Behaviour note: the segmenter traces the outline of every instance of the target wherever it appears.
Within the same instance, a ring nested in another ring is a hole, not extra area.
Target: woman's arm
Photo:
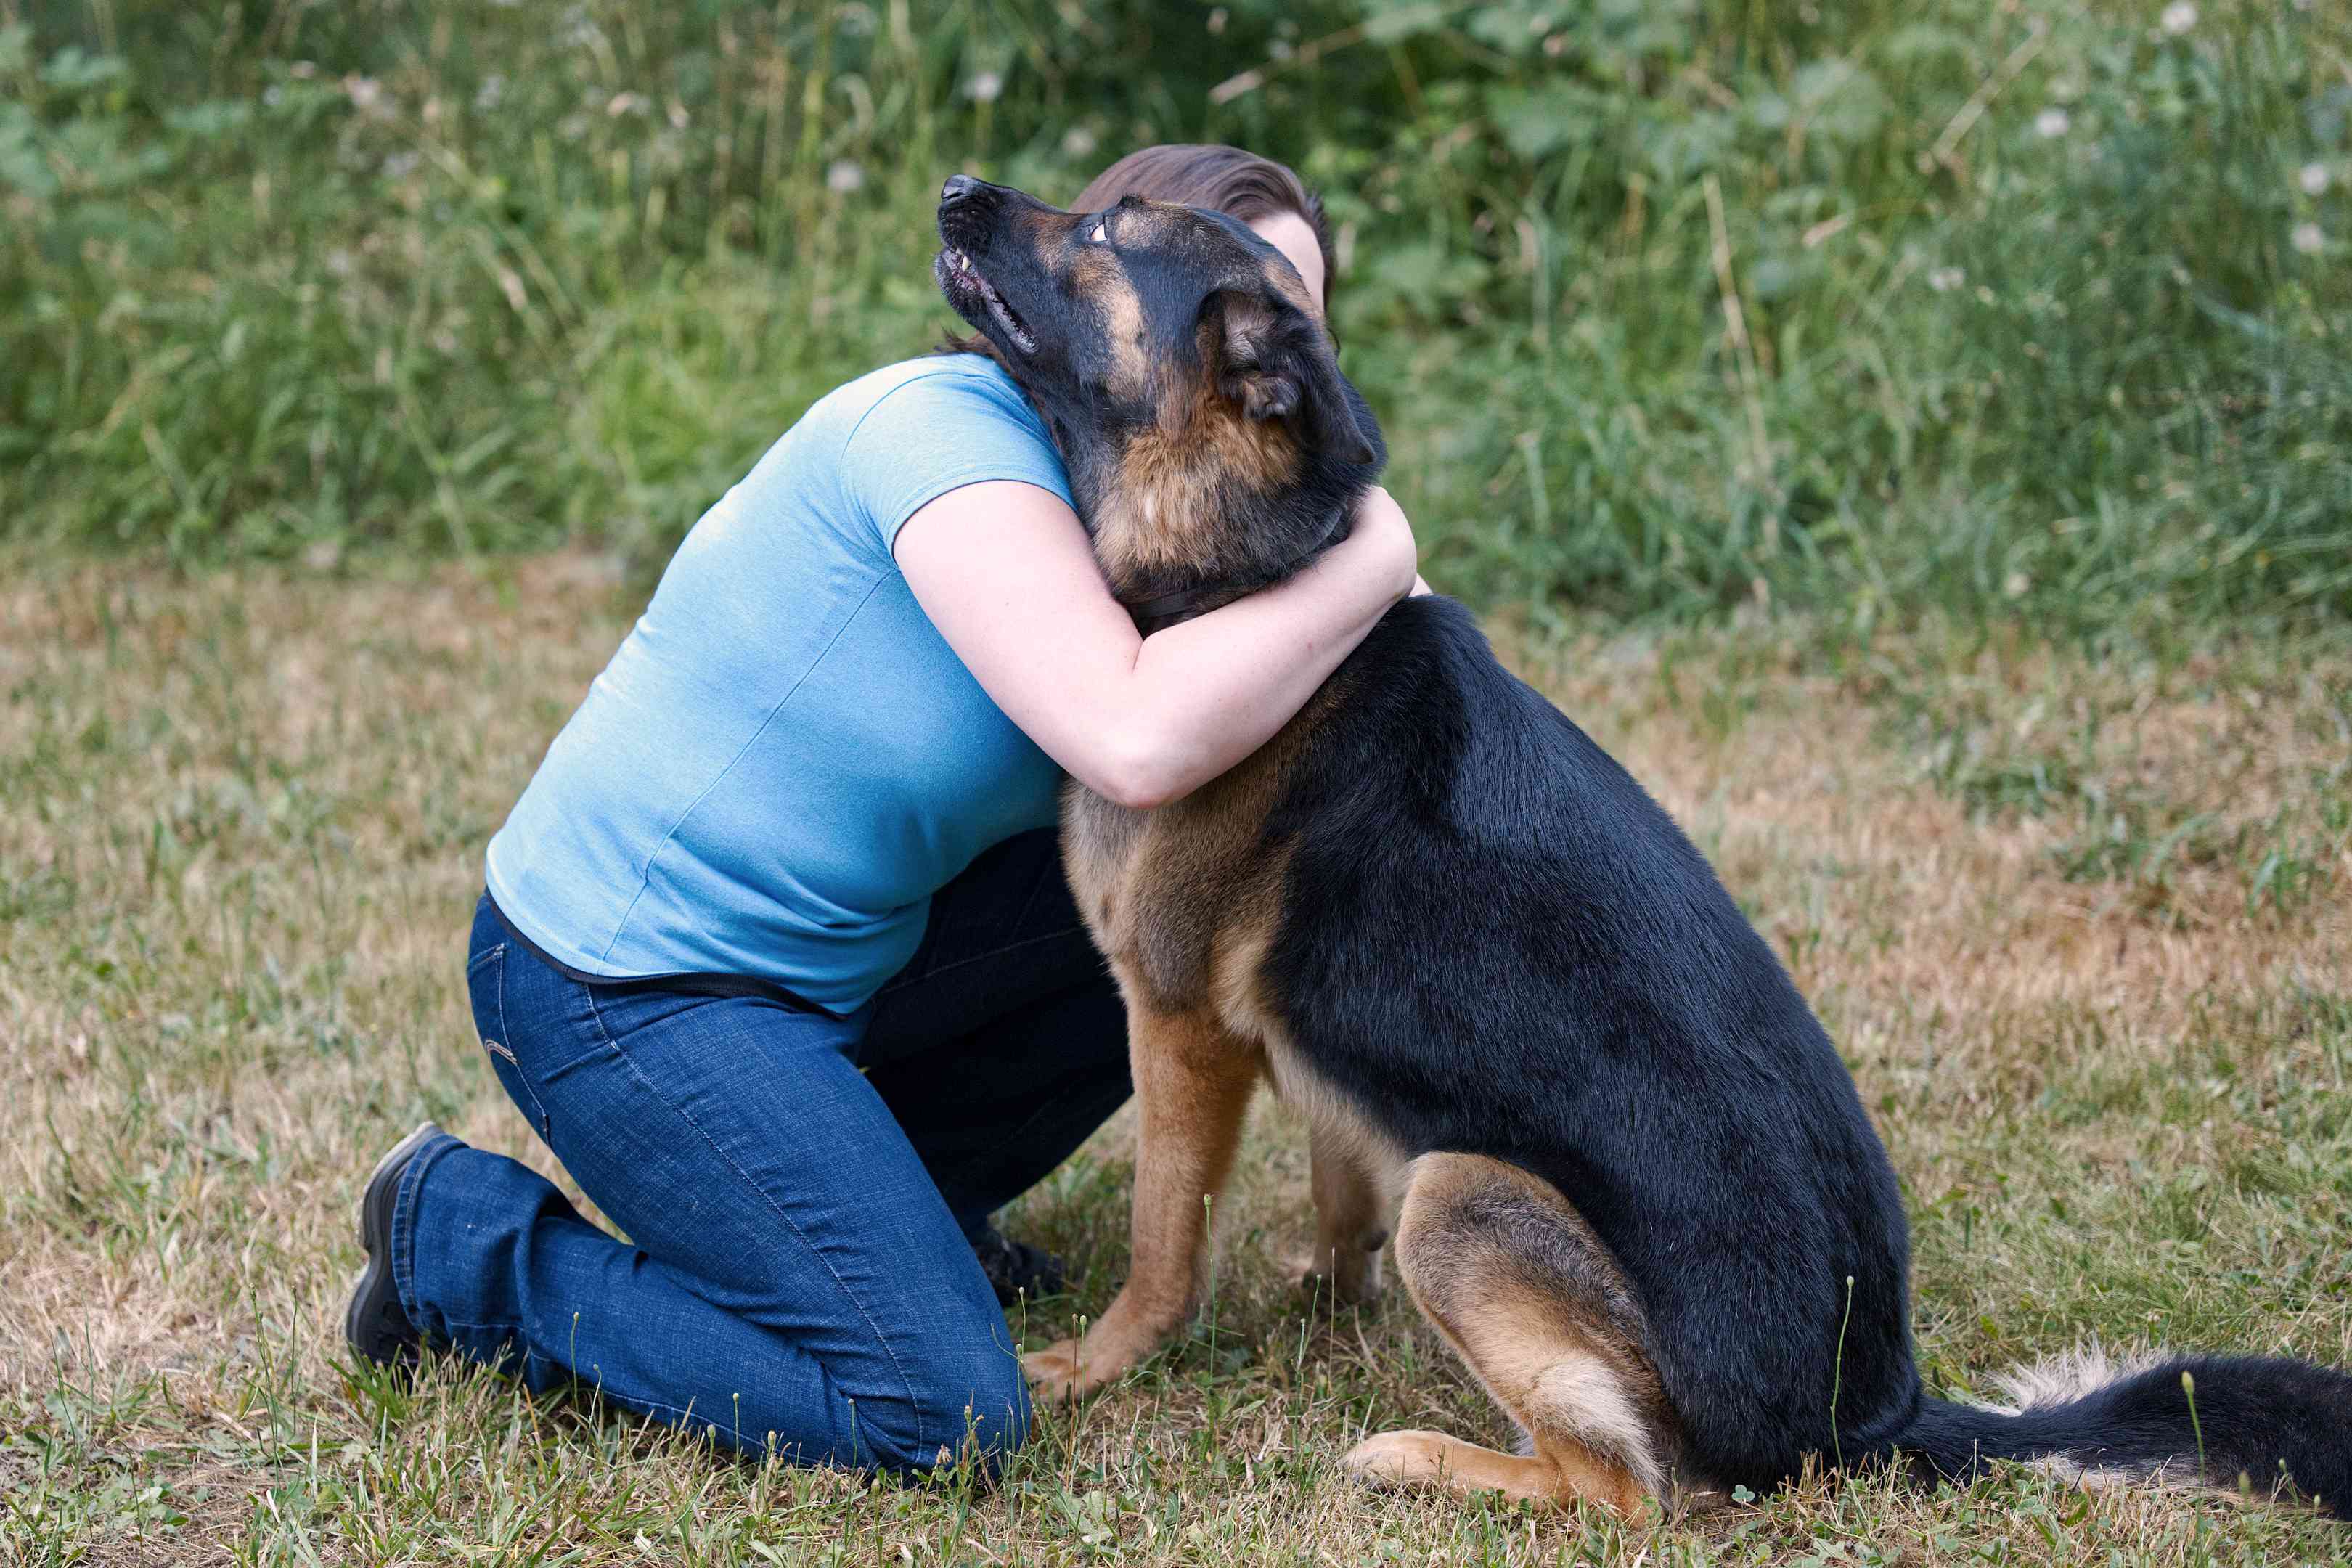
[[[1375,488],[1359,508],[1351,535],[1287,581],[1144,639],[1108,591],[1076,514],[1053,493],[1023,482],[970,484],[931,500],[910,517],[896,536],[894,557],[922,608],[996,704],[1057,763],[1099,795],[1140,809],[1179,799],[1229,768],[1274,736],[1379,621],[1417,582],[1411,527],[1387,491]]]

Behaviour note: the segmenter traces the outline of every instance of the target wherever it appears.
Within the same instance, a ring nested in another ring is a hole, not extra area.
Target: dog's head
[[[934,270],[949,303],[978,331],[1044,416],[1061,451],[1080,511],[1114,591],[1125,601],[1177,594],[1204,601],[1255,590],[1286,574],[1345,534],[1352,506],[1385,458],[1379,430],[1361,397],[1339,373],[1332,343],[1297,271],[1281,253],[1238,221],[1213,212],[1129,197],[1103,212],[1065,213],[1018,191],[957,175],[943,189],[937,220],[943,247]]]

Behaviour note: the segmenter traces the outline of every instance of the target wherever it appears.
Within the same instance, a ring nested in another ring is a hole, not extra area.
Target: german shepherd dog
[[[1377,1290],[1384,1240],[1414,1300],[1525,1434],[1519,1454],[1420,1430],[1373,1436],[1345,1460],[1370,1479],[1637,1510],[1781,1484],[1805,1463],[1895,1462],[1920,1478],[1969,1479],[1989,1459],[2042,1461],[2070,1475],[2292,1489],[2352,1515],[2352,1376],[2288,1361],[2189,1356],[2111,1366],[2094,1355],[2026,1383],[2011,1409],[1927,1397],[1909,1339],[1907,1232],[1895,1176],[1842,1060],[1789,977],[1686,837],[1628,773],[1549,703],[1503,668],[1461,605],[1430,595],[1395,605],[1288,726],[1249,759],[1180,802],[1139,812],[1069,786],[1062,824],[1066,876],[1128,1002],[1139,1120],[1129,1280],[1090,1331],[1025,1358],[1040,1396],[1081,1396],[1136,1365],[1190,1317],[1207,1235],[1203,1198],[1223,1187],[1254,1089],[1264,1079],[1309,1122],[1319,1258],[1343,1299]],[[1295,269],[1242,224],[1213,213],[1129,198],[1106,212],[1066,213],[1018,191],[958,176],[942,192],[937,281],[1044,416],[1108,584],[1148,630],[1276,583],[1339,539],[1385,449]]]

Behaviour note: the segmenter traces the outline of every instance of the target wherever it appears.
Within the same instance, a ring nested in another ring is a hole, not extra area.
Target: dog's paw
[[[1361,1442],[1342,1458],[1341,1465],[1367,1483],[1383,1486],[1413,1486],[1441,1483],[1448,1479],[1448,1458],[1455,1444],[1440,1433],[1418,1430],[1402,1430],[1381,1434]]]
[[[1382,1257],[1379,1250],[1335,1249],[1334,1254],[1319,1258],[1311,1256],[1293,1258],[1288,1274],[1296,1289],[1318,1301],[1349,1305],[1367,1304],[1380,1298],[1385,1288]]]
[[[1067,1338],[1042,1350],[1025,1354],[1021,1360],[1034,1398],[1057,1403],[1078,1399],[1092,1394],[1124,1372],[1133,1363],[1087,1341]]]

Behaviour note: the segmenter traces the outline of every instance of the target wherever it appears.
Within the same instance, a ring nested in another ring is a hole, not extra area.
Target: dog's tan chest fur
[[[1281,886],[1279,858],[1260,854],[1259,837],[1273,781],[1243,776],[1268,772],[1253,759],[1185,799],[1149,812],[1118,806],[1073,784],[1065,798],[1062,848],[1072,891],[1097,944],[1111,963],[1133,1004],[1169,1015],[1208,1008],[1219,992],[1219,941],[1243,911],[1261,912],[1269,935]]]
[[[1121,807],[1072,784],[1064,801],[1062,838],[1066,869],[1077,904],[1133,1006],[1162,1015],[1204,1015],[1237,1053],[1248,1056],[1281,1100],[1313,1128],[1318,1150],[1358,1169],[1385,1207],[1401,1190],[1404,1153],[1368,1123],[1298,1052],[1264,973],[1280,916],[1287,858],[1284,846],[1267,843],[1264,830],[1290,764],[1331,699],[1328,691],[1255,755],[1182,801],[1148,812]]]
[[[1218,1005],[1261,994],[1257,973],[1276,932],[1287,861],[1287,847],[1267,840],[1266,827],[1297,761],[1344,694],[1345,678],[1334,678],[1278,732],[1243,761],[1180,800],[1148,811],[1122,807],[1072,782],[1065,790],[1061,837],[1066,872],[1077,906],[1135,1005],[1165,1014],[1211,1010],[1223,1026],[1248,1039],[1260,1040],[1270,1020]]]

